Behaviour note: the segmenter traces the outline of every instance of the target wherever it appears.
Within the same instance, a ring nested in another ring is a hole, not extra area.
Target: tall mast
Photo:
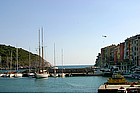
[[[0,55],[0,66],[2,69],[2,59]]]
[[[44,63],[44,59],[43,58],[44,58],[43,45],[43,27],[42,29],[42,73],[43,71]]]
[[[31,66],[30,61],[30,46],[29,49],[29,74],[30,72],[30,66],[31,68],[30,64]]]
[[[18,47],[16,52],[17,54],[16,53],[17,56],[17,72],[18,70]]]
[[[40,28],[39,31],[39,73],[40,71],[40,62],[41,64],[40,55]]]
[[[54,44],[54,77],[56,77],[56,67],[55,64],[56,66],[55,55],[55,42]]]
[[[54,45],[54,67],[56,65],[55,54],[55,42]]]
[[[11,52],[11,57],[10,66],[10,70],[12,70],[12,50]]]
[[[63,49],[61,50],[62,54],[62,74],[63,72]]]

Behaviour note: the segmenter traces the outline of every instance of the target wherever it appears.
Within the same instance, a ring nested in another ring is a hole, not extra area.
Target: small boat
[[[133,75],[128,73],[129,74],[123,74],[124,78],[133,78]]]
[[[29,77],[33,77],[31,78],[35,77],[35,73],[31,72],[27,73],[28,78]]]
[[[7,74],[7,77],[11,78],[15,76],[15,74],[16,73],[12,72],[12,50],[11,52],[11,57],[10,66],[10,70]]]
[[[0,73],[0,77],[7,77],[7,74],[5,73],[1,74]]]
[[[14,73],[13,73],[8,73],[6,76],[11,78],[16,76],[15,75]]]
[[[127,91],[127,93],[140,93],[140,87],[130,87],[126,89]]]
[[[16,54],[17,56],[16,55],[17,59],[16,57],[17,61],[17,66],[16,70],[17,72],[13,75],[15,76],[13,77],[20,78],[24,75],[20,72],[18,72],[18,47],[17,50]]]
[[[64,78],[66,74],[65,73],[61,73],[60,76],[60,77]]]
[[[111,77],[113,74],[111,70],[109,69],[101,69],[102,73],[102,76],[107,77]]]
[[[42,78],[48,78],[49,74],[46,72],[42,72],[44,73],[35,73],[35,78],[39,79]]]
[[[14,77],[16,78],[20,78],[24,75],[22,73],[18,73],[18,72],[14,74]]]
[[[128,83],[126,79],[124,78],[125,77],[119,74],[113,74],[112,77],[107,80],[106,84],[114,84],[112,85],[120,84],[124,84]]]
[[[50,75],[55,78],[58,77],[58,73],[56,72],[58,68],[58,67],[55,66],[52,68],[54,71],[55,72]]]

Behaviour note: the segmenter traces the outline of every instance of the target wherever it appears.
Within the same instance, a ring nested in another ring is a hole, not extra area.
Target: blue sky
[[[107,45],[116,44],[123,42],[126,38],[134,35],[139,34],[139,30],[140,20],[139,16],[140,14],[140,7],[139,9],[140,1],[138,0],[105,0],[107,1],[99,0],[1,0],[0,17],[1,20],[0,25],[0,43],[3,44],[16,46],[28,50],[30,49],[35,54],[38,47],[38,32],[39,28],[44,27],[44,35],[45,57],[47,60],[53,64],[54,60],[53,61],[54,42],[56,47],[56,64],[61,66],[61,49],[63,49],[64,55],[64,65],[75,64],[94,64],[96,57],[100,51],[101,48]],[[102,35],[106,35],[106,38],[102,37]]]

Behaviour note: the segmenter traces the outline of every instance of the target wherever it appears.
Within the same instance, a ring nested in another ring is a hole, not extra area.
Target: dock
[[[101,85],[98,89],[98,93],[118,93],[122,91],[120,90],[125,91],[128,93],[140,93],[140,85],[133,85],[133,86],[129,84],[130,85],[120,85],[122,84],[118,85],[109,85],[103,84],[105,85]]]

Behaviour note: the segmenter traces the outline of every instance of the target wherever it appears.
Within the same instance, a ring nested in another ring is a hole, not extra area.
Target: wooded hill
[[[9,46],[4,45],[0,44],[0,68],[10,68],[10,67],[12,63],[12,68],[15,68],[17,64],[17,48],[9,45]],[[34,54],[21,48],[18,48],[18,65],[20,69],[20,67],[27,68],[29,67],[29,61],[30,63],[30,67],[34,68],[38,66],[39,64],[39,56],[36,54]],[[50,67],[51,65],[50,63],[45,60],[44,59],[44,63],[45,67]],[[30,57],[30,62],[29,60]]]

